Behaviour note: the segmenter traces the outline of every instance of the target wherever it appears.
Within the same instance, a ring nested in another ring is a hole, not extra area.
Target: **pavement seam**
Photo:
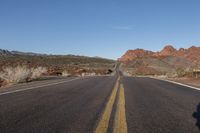
[[[99,122],[97,127],[95,131],[95,133],[106,133],[109,125],[110,118],[113,108],[114,103],[116,98],[118,87],[119,89],[119,83],[120,77],[118,77],[117,81],[111,94],[107,103],[104,111]]]
[[[126,117],[125,104],[125,100],[124,89],[123,84],[120,84],[120,88],[118,98],[117,109],[115,113],[114,128],[113,133],[126,133],[128,132],[127,125]]]
[[[47,84],[39,86],[26,88],[24,89],[20,89],[12,91],[11,91],[0,93],[0,96],[8,94],[17,93],[17,92],[21,92],[34,89],[38,88],[45,87],[49,86],[54,85],[65,83],[73,81],[80,79],[82,78],[75,78],[70,80],[58,82],[57,83]]]

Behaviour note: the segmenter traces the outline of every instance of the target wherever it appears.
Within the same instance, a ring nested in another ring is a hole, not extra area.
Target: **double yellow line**
[[[97,127],[95,131],[95,133],[106,133],[109,125],[110,118],[113,108],[115,100],[117,100],[117,108],[115,113],[114,124],[113,133],[127,133],[127,126],[125,110],[125,101],[124,88],[122,84],[120,84],[120,77],[118,77],[117,81],[111,94],[107,103],[104,111],[99,122]],[[118,88],[120,89],[119,92],[118,99],[116,99]]]
[[[118,100],[117,109],[115,114],[114,127],[114,131],[112,132],[117,133],[126,133],[128,132],[127,127],[126,117],[125,106],[125,101],[124,88],[122,84],[120,84],[119,98]]]

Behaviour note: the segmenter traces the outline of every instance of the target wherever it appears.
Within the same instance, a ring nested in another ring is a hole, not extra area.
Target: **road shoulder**
[[[200,91],[200,88],[198,87],[193,86],[186,84],[180,82],[167,79],[160,78],[154,77],[148,77],[150,78],[159,80],[164,81],[175,84],[186,87],[193,89],[198,90]]]
[[[52,80],[39,81],[35,81],[28,83],[18,84],[13,86],[5,87],[1,88],[0,91],[0,96],[3,95],[19,92],[30,90],[34,89],[48,86],[55,85],[68,82],[76,80],[81,79],[80,77],[72,77],[68,78],[54,79],[53,80],[51,79]]]

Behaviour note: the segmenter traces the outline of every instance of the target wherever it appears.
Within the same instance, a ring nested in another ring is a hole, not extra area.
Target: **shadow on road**
[[[199,129],[200,131],[200,102],[197,107],[197,108],[196,112],[193,113],[193,117],[197,120],[196,125]]]

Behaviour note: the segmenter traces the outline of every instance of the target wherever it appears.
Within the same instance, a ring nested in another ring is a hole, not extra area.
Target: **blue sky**
[[[187,48],[193,45],[200,46],[200,0],[0,0],[0,48],[4,49],[34,52],[54,54],[74,54],[92,56],[97,56],[116,59],[122,55],[128,49],[142,48],[155,51],[161,50],[163,46],[167,44],[172,44],[177,48],[183,47]]]

